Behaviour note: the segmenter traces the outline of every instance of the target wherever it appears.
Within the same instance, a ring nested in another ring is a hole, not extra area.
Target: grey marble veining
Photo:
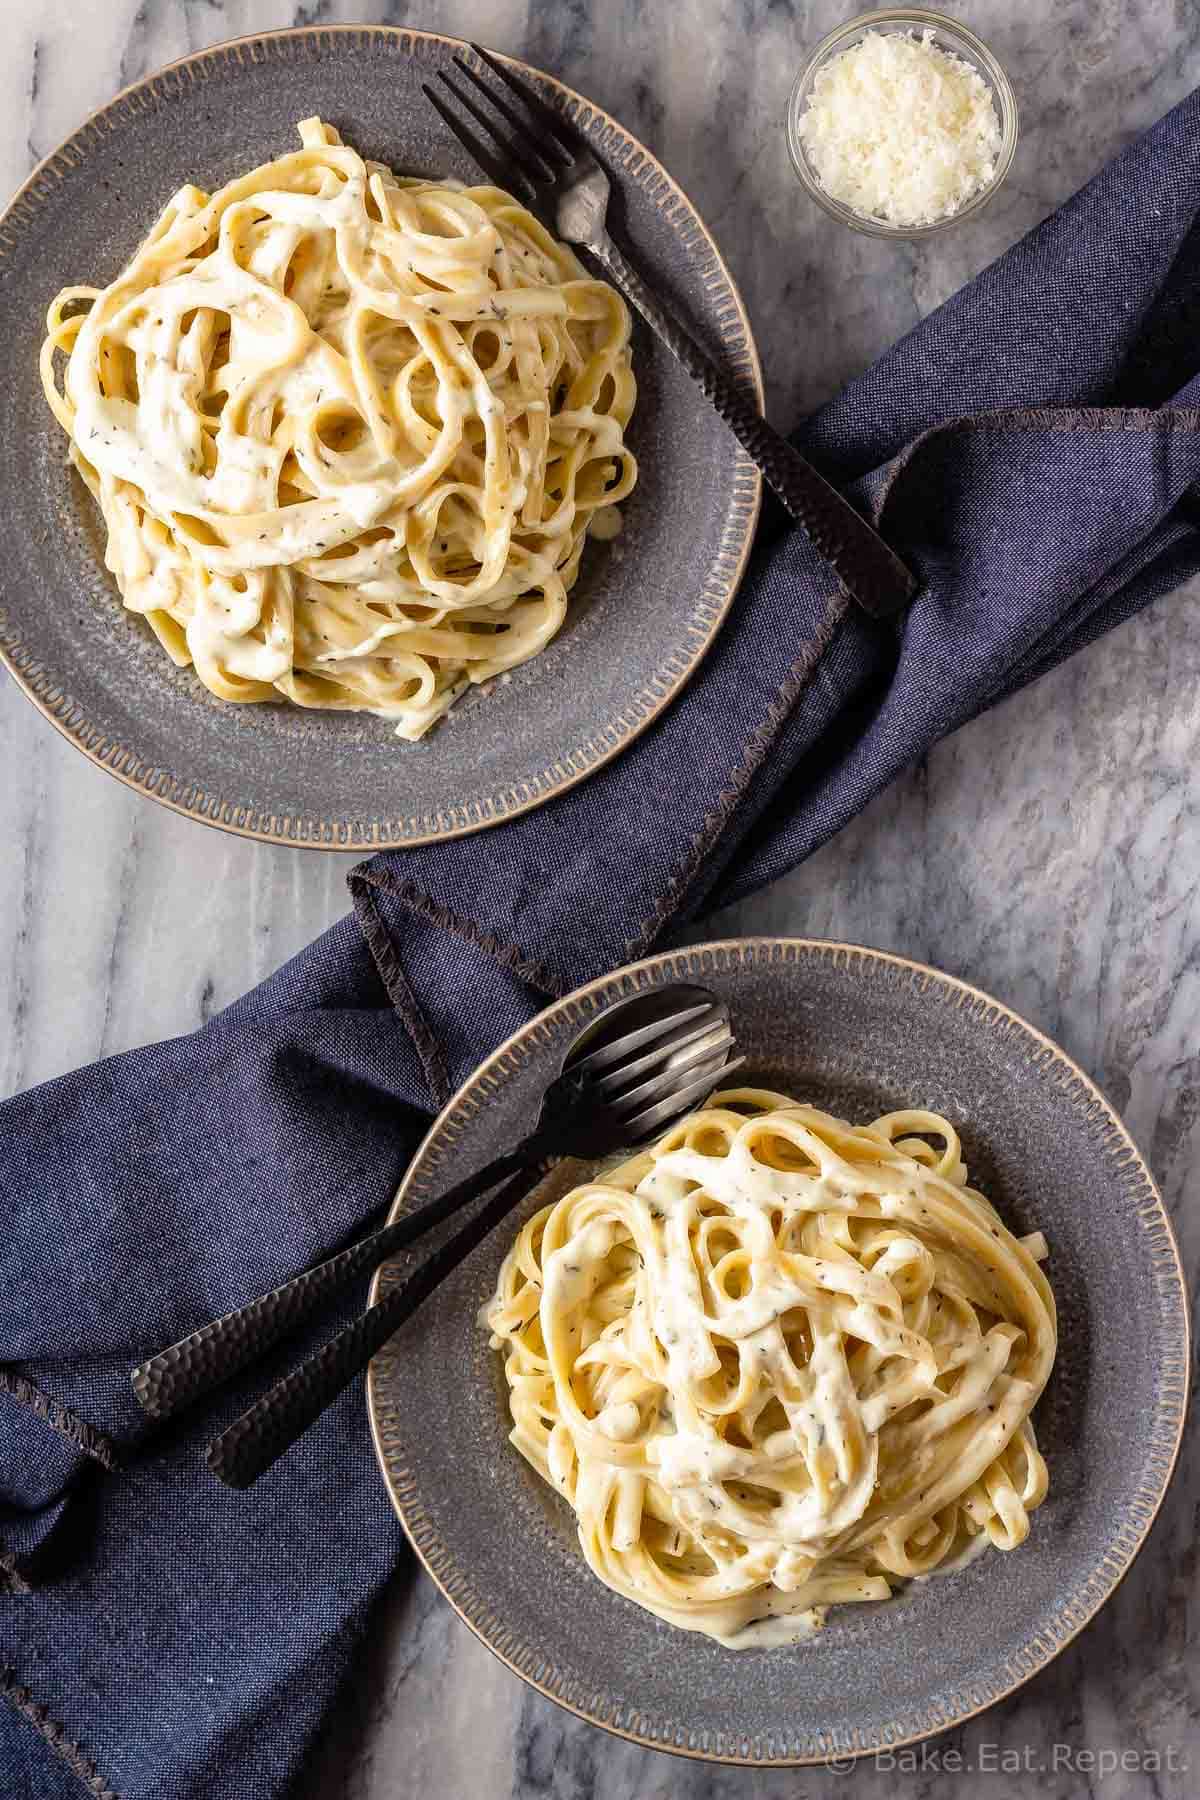
[[[378,6],[306,0],[112,0],[85,10],[70,0],[0,0],[0,187],[7,191],[92,108],[160,63],[232,34],[290,24],[371,19],[468,33],[558,71],[643,135],[690,192],[718,236],[748,303],[766,368],[770,413],[782,424],[817,403],[1064,198],[1110,154],[1200,81],[1200,6],[1189,0],[945,0],[989,40],[1012,76],[1021,104],[1022,142],[1006,189],[982,216],[920,246],[894,246],[844,232],[804,201],[789,170],[780,119],[800,53],[851,9],[826,0],[462,0]],[[858,940],[932,961],[995,992],[1053,1035],[1107,1088],[1147,1153],[1174,1214],[1194,1291],[1200,1260],[1200,1214],[1194,1189],[1200,1138],[1200,638],[1197,587],[1177,593],[937,750],[800,871],[706,927],[705,934],[779,930]],[[763,1772],[715,1769],[640,1750],[594,1730],[537,1696],[491,1658],[412,1567],[396,1580],[335,1733],[313,1765],[312,1800],[677,1800],[799,1800],[853,1786],[859,1795],[1097,1795],[1102,1800],[1182,1800],[1200,1785],[1196,1537],[1200,1508],[1200,1457],[1189,1439],[1176,1483],[1146,1551],[1108,1609],[1050,1669],[1015,1697],[934,1745],[924,1769]],[[85,762],[4,682],[0,696],[0,1091],[11,1092],[103,1054],[191,1029],[342,915],[349,858],[299,853],[219,835],[137,797]],[[1138,1763],[1111,1771],[1102,1753]]]

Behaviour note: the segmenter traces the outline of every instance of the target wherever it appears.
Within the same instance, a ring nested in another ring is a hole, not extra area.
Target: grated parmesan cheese
[[[1001,146],[1001,128],[988,84],[970,64],[938,47],[927,29],[923,34],[867,32],[859,42],[828,62],[814,77],[806,111],[797,123],[798,134],[823,190],[861,216],[899,227],[931,224],[958,211],[991,181]]]

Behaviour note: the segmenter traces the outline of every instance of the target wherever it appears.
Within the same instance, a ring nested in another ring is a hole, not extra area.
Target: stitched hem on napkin
[[[39,1442],[53,1467],[61,1470],[63,1449],[67,1445],[111,1473],[120,1472],[122,1464],[117,1445],[110,1437],[9,1367],[0,1367],[0,1395],[27,1409],[52,1435],[44,1440],[34,1427]],[[0,1593],[19,1595],[32,1593],[38,1584],[37,1560],[41,1550],[40,1544],[33,1552],[23,1551],[9,1539],[0,1538]],[[70,1478],[63,1474],[64,1483]]]
[[[878,530],[883,531],[889,505],[895,500],[905,474],[927,446],[940,435],[959,432],[1018,431],[1144,432],[1164,429],[1191,432],[1200,431],[1200,408],[1165,406],[1161,408],[1132,408],[1110,407],[990,409],[952,417],[927,428],[912,439],[880,472],[879,486],[871,495],[870,513]]]
[[[33,1383],[0,1366],[0,1390],[32,1409],[39,1418],[110,1472],[116,1472],[122,1464],[116,1447],[110,1438],[66,1407],[43,1393]]]
[[[96,1800],[120,1800],[120,1796],[101,1776],[94,1761],[87,1756],[79,1744],[68,1736],[65,1727],[51,1717],[47,1708],[35,1702],[29,1689],[16,1681],[12,1669],[0,1669],[0,1696],[37,1730],[55,1755],[60,1758]]]

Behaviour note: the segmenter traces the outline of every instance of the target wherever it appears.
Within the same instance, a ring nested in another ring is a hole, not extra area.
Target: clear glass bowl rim
[[[787,106],[787,143],[794,170],[811,198],[830,216],[863,234],[896,239],[910,239],[933,235],[975,213],[991,200],[1008,174],[1015,152],[1019,128],[1016,96],[1004,68],[983,40],[957,19],[934,10],[886,8],[861,13],[833,29],[817,45],[802,66],[792,86]],[[800,113],[817,70],[849,44],[856,35],[882,27],[900,30],[933,29],[950,42],[943,47],[959,52],[988,79],[997,109],[1003,140],[990,183],[957,211],[925,225],[898,226],[859,214],[827,193],[821,186],[797,133]]]

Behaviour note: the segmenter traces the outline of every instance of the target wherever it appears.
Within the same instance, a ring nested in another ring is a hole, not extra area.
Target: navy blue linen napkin
[[[0,1582],[0,1766],[6,1795],[171,1800],[280,1795],[295,1785],[403,1545],[371,1454],[357,1385],[248,1495],[217,1487],[198,1458],[213,1419],[167,1450],[145,1426],[127,1380],[136,1359],[339,1247],[384,1209],[432,1110],[489,1049],[557,993],[671,939],[683,926],[791,868],[933,743],[1200,568],[1200,97],[1193,94],[1044,224],[894,348],[797,433],[804,450],[868,509],[923,583],[902,629],[872,621],[843,599],[801,535],[769,515],[738,602],[715,648],[683,697],[617,762],[544,809],[470,840],[372,859],[351,877],[355,914],[194,1036],[120,1056],[5,1103],[0,1113]],[[249,1388],[228,1398],[219,1422],[244,1406]]]

